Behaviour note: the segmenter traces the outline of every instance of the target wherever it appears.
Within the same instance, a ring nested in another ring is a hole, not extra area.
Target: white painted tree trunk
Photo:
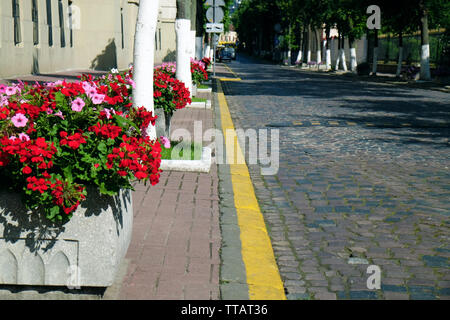
[[[307,63],[311,62],[311,50],[308,49],[307,54]]]
[[[149,111],[154,112],[153,87],[154,54],[156,25],[159,9],[159,0],[141,0],[139,5],[135,36],[134,51],[133,76],[136,86],[133,91],[133,107],[139,107],[144,106]],[[152,139],[156,139],[156,131],[154,126],[150,124],[145,133]]]
[[[431,79],[430,68],[430,51],[429,44],[426,44],[421,46],[421,58],[420,75],[420,79],[425,80],[429,80]]]
[[[331,63],[332,65],[331,58],[331,49],[327,49],[326,52],[326,68],[327,70],[331,69]]]
[[[321,57],[321,50],[317,50],[316,52],[317,60],[317,64],[320,64],[322,60]]]
[[[286,60],[287,58],[287,64],[290,65],[291,65],[291,57],[292,53],[290,49],[287,51],[287,55]]]
[[[176,43],[176,66],[176,78],[184,83],[189,90],[192,98],[192,78],[190,68],[190,59],[192,56],[192,49],[190,23],[191,23],[189,19],[175,19]]]
[[[373,52],[373,62],[372,71],[373,75],[376,75],[377,71],[378,52],[378,47],[374,47]]]
[[[345,49],[341,49],[340,54],[340,60],[342,64],[342,69],[345,71],[347,71],[347,66],[346,62]]]
[[[339,49],[337,53],[337,57],[335,65],[335,69],[336,71],[339,70],[340,66],[341,58],[341,49]]]
[[[191,51],[191,58],[194,59],[195,59],[196,47],[196,32],[195,30],[191,30],[190,32],[191,38],[190,42],[191,48],[190,53]]]
[[[208,43],[205,47],[205,49],[204,56],[208,58],[211,58],[210,52],[211,54],[211,48],[209,44]]]
[[[296,64],[301,64],[302,60],[302,52],[303,54],[301,47],[300,49],[297,56],[296,60]]]
[[[396,72],[396,76],[399,77],[401,76],[401,72],[403,59],[403,47],[399,47],[399,52],[398,63]]]
[[[352,72],[356,72],[357,67],[357,63],[356,50],[355,48],[350,48],[350,62],[351,70]]]
[[[201,60],[203,57],[203,38],[201,37],[196,37],[195,41],[196,45],[196,48],[195,53],[196,51],[195,57],[196,59]]]

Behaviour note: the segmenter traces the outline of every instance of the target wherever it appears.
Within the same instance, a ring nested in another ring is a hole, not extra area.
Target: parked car
[[[232,48],[224,48],[218,52],[218,58],[219,62],[226,61],[231,61],[233,58],[234,49]]]

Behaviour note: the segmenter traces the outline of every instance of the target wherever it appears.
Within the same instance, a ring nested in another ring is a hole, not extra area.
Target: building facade
[[[65,70],[84,69],[107,70],[112,68],[125,69],[133,60],[134,37],[139,0],[1,0],[0,5],[0,78],[12,78],[16,76],[31,74],[49,74]],[[156,34],[155,62],[160,62],[167,56],[175,51],[175,37],[174,22],[176,14],[176,0],[161,0],[159,16]]]

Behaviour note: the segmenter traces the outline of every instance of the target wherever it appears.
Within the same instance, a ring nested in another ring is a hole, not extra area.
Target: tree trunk
[[[352,72],[356,72],[357,66],[357,61],[355,44],[355,40],[354,38],[349,36],[349,40],[350,56],[350,67]]]
[[[190,23],[191,25],[190,16],[190,8],[191,0],[177,0],[177,14],[175,22],[176,40],[176,78],[184,83],[188,89],[192,98],[192,79],[190,67],[190,58],[192,57],[191,32]]]
[[[342,65],[343,70],[346,71],[347,71],[346,57],[345,54],[345,37],[346,36],[342,35],[341,46],[341,58],[340,58]]]
[[[196,19],[196,51],[195,55],[198,60],[202,59],[204,55],[203,50],[203,40],[205,32],[204,33],[203,22],[204,11],[203,8],[203,0],[193,0],[197,2]]]
[[[372,75],[376,76],[377,72],[378,51],[378,29],[375,29],[374,32],[374,41],[373,56]]]
[[[135,36],[134,51],[133,76],[136,86],[133,91],[133,107],[139,107],[144,106],[146,109],[154,114],[153,85],[154,58],[155,42],[155,36],[159,6],[159,0],[141,0],[139,5]],[[156,131],[154,125],[150,124],[146,131],[146,135],[152,139],[156,139]]]
[[[322,38],[322,29],[315,29],[316,41],[317,47],[316,52],[316,56],[317,64],[319,65],[321,62],[322,61],[321,56]]]
[[[331,67],[331,58],[330,41],[330,28],[328,24],[326,27],[326,43],[325,47],[326,51],[326,70],[329,70]]]
[[[307,47],[306,54],[307,58],[307,62],[308,64],[311,60],[311,31],[311,27],[312,26],[308,25],[308,36]]]
[[[400,77],[401,76],[401,72],[403,59],[403,32],[400,32],[399,35],[399,52],[397,69],[396,73],[396,77]]]
[[[422,0],[420,4],[421,14],[421,60],[420,75],[420,79],[425,80],[431,80],[430,67],[430,52],[429,41],[428,18],[428,11],[425,7],[424,0]]]
[[[299,45],[299,51],[296,60],[296,64],[300,65],[302,62],[303,54],[302,56],[303,50],[303,45],[304,39],[303,30],[301,30],[300,33],[300,37],[301,37]]]
[[[196,20],[197,12],[196,14],[197,8],[197,0],[191,0],[190,11],[190,19],[191,23],[190,27],[191,31],[190,33],[191,37],[191,41],[190,43],[192,47],[191,50],[191,58],[195,60],[196,48],[196,24],[197,18]]]
[[[338,33],[338,48],[337,57],[335,65],[335,70],[337,71],[339,70],[341,55],[341,35],[342,34]]]
[[[287,57],[287,64],[290,65],[291,65],[291,57],[292,53],[291,46],[291,36],[292,30],[291,25],[289,22],[288,33],[288,40]]]

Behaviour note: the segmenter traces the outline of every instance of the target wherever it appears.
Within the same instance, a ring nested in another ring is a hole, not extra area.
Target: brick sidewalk
[[[128,271],[122,283],[118,299],[219,299],[219,272],[220,262],[219,251],[221,242],[219,220],[219,208],[217,166],[213,164],[210,173],[164,172],[158,185],[154,186],[137,185],[133,196],[134,214],[133,237],[126,258],[129,262]],[[212,126],[212,110],[185,109],[175,112],[171,129],[184,128],[191,130],[192,120],[202,121],[203,131]]]

